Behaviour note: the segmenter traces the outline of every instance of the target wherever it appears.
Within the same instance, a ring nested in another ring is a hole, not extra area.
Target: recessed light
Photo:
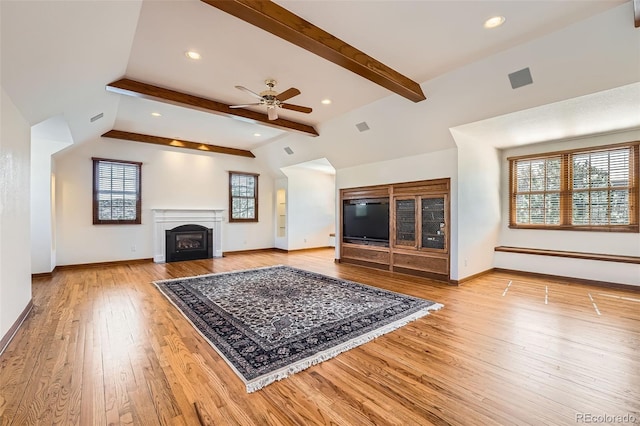
[[[262,135],[259,133],[256,133],[252,134],[256,137],[258,137]]]
[[[163,114],[161,114],[157,112],[152,112],[151,115],[155,117],[159,117]]]
[[[327,105],[331,104],[333,102],[329,99],[323,99],[321,102],[322,104]]]
[[[505,21],[505,17],[501,16],[495,16],[488,19],[484,22],[484,28],[489,29],[495,28],[501,26]]]
[[[197,60],[201,59],[201,55],[197,52],[193,51],[189,51],[185,52],[185,54],[188,58],[192,59]]]

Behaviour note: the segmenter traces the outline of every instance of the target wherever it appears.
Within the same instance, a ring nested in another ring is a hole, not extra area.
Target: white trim
[[[153,259],[155,263],[165,263],[165,231],[182,225],[193,224],[202,226],[213,229],[213,257],[216,258],[222,257],[222,231],[223,213],[226,209],[151,209],[153,216],[153,240],[154,254]]]

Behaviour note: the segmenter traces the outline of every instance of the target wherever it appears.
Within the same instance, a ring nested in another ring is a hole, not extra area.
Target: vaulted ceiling
[[[290,99],[291,103],[311,107],[313,112],[306,114],[288,110],[278,110],[280,118],[313,129],[321,129],[323,123],[386,97],[397,97],[399,102],[410,104],[414,102],[375,82],[320,56],[200,0],[160,1],[2,1],[2,86],[32,125],[62,114],[69,127],[75,144],[90,141],[113,129],[139,134],[204,143],[241,150],[256,149],[286,136],[292,128],[272,127],[272,123],[211,113],[207,108],[186,108],[181,104],[160,102],[152,96],[129,96],[106,90],[107,86],[123,78],[228,105],[252,103],[254,99],[234,86],[241,85],[255,92],[265,90],[265,79],[277,79],[276,92],[295,87],[302,93]],[[624,0],[595,1],[289,1],[277,0],[277,4],[379,61],[420,85],[463,66],[538,38],[623,4]],[[482,22],[494,15],[507,16],[506,24],[493,30],[483,29]],[[194,61],[184,54],[195,50],[203,58]],[[264,115],[264,106],[246,108]],[[331,99],[331,105],[321,104],[322,99]],[[90,121],[101,113],[103,118]]]

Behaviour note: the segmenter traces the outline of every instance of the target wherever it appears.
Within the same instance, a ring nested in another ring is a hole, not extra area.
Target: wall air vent
[[[363,132],[369,130],[370,128],[366,122],[363,122],[356,124],[356,128],[361,132]]]
[[[529,67],[515,72],[508,75],[511,85],[512,89],[514,89],[534,83],[533,82]]]
[[[90,118],[90,122],[94,122],[102,118],[105,115],[102,113],[100,113]]]

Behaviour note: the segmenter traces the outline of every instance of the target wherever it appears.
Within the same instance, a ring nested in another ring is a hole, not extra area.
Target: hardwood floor
[[[271,252],[235,255],[213,260],[64,270],[51,277],[33,280],[34,309],[0,359],[0,415],[3,425],[79,424],[196,425],[203,423],[225,425],[286,425],[290,424],[383,425],[493,425],[574,425],[587,416],[626,416],[640,424],[640,293],[585,286],[562,280],[549,281],[516,274],[492,273],[454,287],[415,277],[334,263],[332,249],[290,254]],[[241,380],[151,283],[155,280],[264,266],[286,264],[441,302],[446,307],[380,338],[248,395]]]

